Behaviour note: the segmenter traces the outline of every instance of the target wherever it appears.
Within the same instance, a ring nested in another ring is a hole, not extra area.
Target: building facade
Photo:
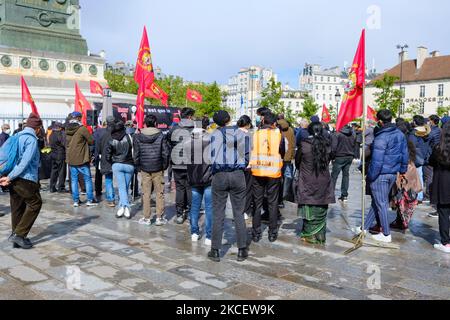
[[[328,108],[332,108],[336,109],[341,100],[337,100],[336,96],[338,92],[341,97],[344,95],[344,90],[347,79],[347,74],[339,67],[335,67],[327,69],[322,69],[321,65],[313,64],[306,64],[300,76],[299,83],[300,90],[308,93],[315,101],[321,107],[325,104]]]
[[[227,91],[226,104],[227,108],[233,110],[236,118],[238,118],[242,115],[246,114],[254,119],[256,115],[256,111],[259,107],[259,103],[261,100],[262,91],[266,88],[272,78],[277,82],[277,76],[272,69],[256,66],[241,69],[238,74],[233,76],[230,78],[227,86],[223,87]]]
[[[417,59],[408,59],[408,51],[400,54],[398,64],[375,79],[382,79],[384,74],[388,74],[399,79],[396,83],[395,88],[404,91],[403,103],[398,116],[412,117],[414,114],[408,114],[408,110],[414,110],[414,112],[425,116],[436,114],[439,107],[450,107],[450,55],[443,56],[437,51],[429,53],[427,47],[419,47],[417,51]],[[371,84],[369,84],[366,91],[366,97],[368,105],[378,107],[375,101],[375,94],[378,90]]]

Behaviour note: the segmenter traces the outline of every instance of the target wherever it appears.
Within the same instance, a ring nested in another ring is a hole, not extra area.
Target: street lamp
[[[340,102],[342,97],[340,92],[339,89],[336,89],[335,99],[337,106],[337,116],[339,116],[339,114]]]
[[[401,57],[400,64],[400,89],[402,93],[402,101],[404,97],[404,91],[402,86],[403,80],[403,70],[404,54],[409,47],[407,44],[403,44],[405,45],[397,45],[397,49],[400,50]],[[402,110],[399,111],[400,115],[398,116],[401,116]],[[403,105],[403,102],[402,103]]]

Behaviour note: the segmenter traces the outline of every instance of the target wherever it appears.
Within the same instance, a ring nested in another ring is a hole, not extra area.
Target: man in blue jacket
[[[42,121],[38,115],[32,113],[28,119],[25,129],[19,133],[19,147],[18,162],[8,176],[0,179],[0,186],[9,187],[12,225],[12,233],[8,240],[13,243],[14,248],[30,249],[34,246],[27,237],[31,229],[41,210],[42,204],[38,174],[40,159],[40,154],[38,146],[38,136],[42,127]]]
[[[390,223],[388,219],[389,201],[389,194],[397,178],[397,173],[404,174],[407,172],[409,159],[408,150],[408,144],[405,136],[392,122],[393,117],[391,111],[387,110],[380,110],[377,115],[379,127],[375,131],[375,139],[371,149],[371,153],[372,157],[368,173],[367,180],[369,184],[372,196],[372,205],[369,213],[366,218],[364,229],[364,233],[371,228],[377,217],[381,223],[383,229],[383,233],[372,236],[375,241],[386,243],[392,242],[390,231]],[[358,232],[363,231],[359,228]]]

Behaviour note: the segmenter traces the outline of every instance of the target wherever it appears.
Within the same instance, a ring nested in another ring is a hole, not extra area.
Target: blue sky
[[[81,0],[82,12],[82,34],[87,39],[91,52],[106,50],[108,62],[123,61],[135,63],[143,26],[147,26],[155,65],[160,66],[166,74],[180,75],[187,80],[226,83],[229,76],[235,74],[242,66],[257,65],[271,67],[279,74],[280,80],[294,87],[298,87],[298,74],[306,62],[322,64],[326,66],[343,66],[345,61],[351,64],[362,28],[367,28],[367,63],[371,65],[374,58],[379,72],[398,62],[397,43],[407,43],[410,47],[410,57],[416,58],[416,48],[423,44],[431,50],[439,50],[444,54],[450,54],[450,26],[449,22],[450,0],[390,0],[343,0],[339,1],[323,0],[308,1],[304,0],[148,0]]]

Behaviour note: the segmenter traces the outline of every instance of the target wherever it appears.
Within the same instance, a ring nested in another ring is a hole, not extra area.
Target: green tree
[[[199,105],[196,109],[197,115],[201,116],[206,115],[211,117],[214,113],[220,110],[223,110],[222,101],[223,103],[222,97],[222,93],[217,83],[215,81],[214,83],[206,87],[207,91],[203,97],[203,103]]]
[[[438,116],[442,118],[442,117],[447,116],[450,114],[450,106],[446,107],[438,107],[437,112]]]
[[[374,81],[374,86],[381,91],[374,94],[376,98],[375,102],[380,110],[383,109],[387,109],[391,111],[395,115],[399,115],[400,107],[403,102],[403,92],[398,89],[394,89],[395,82],[400,78],[386,74],[385,74],[382,79]]]
[[[415,104],[411,104],[410,106],[406,108],[405,113],[411,116],[413,116],[419,114],[420,114],[421,109],[419,105]]]
[[[318,112],[320,108],[318,104],[315,101],[310,95],[305,95],[304,100],[302,104],[303,108],[302,112],[298,113],[301,118],[309,120],[312,116],[317,115]]]
[[[282,85],[280,82],[276,82],[274,78],[272,78],[269,83],[267,87],[263,90],[262,95],[262,99],[260,102],[261,107],[265,107],[270,109],[274,113],[279,115],[283,115],[286,120],[292,124],[296,123],[299,116],[298,112],[294,112],[292,108],[285,105],[281,99],[283,95],[282,89]]]

